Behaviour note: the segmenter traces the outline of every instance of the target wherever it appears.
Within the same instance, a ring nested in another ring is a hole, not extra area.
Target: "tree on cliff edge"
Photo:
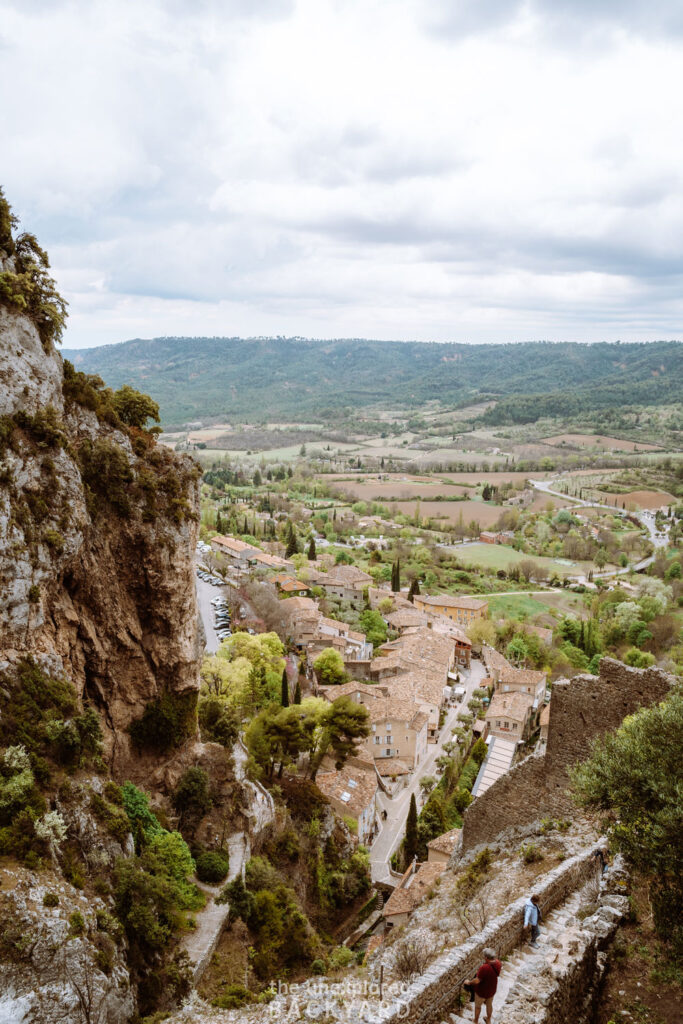
[[[661,936],[672,944],[676,952],[683,953],[683,809],[681,802],[683,787],[683,762],[681,738],[683,734],[683,692],[679,687],[661,704],[642,709],[625,719],[619,729],[600,738],[595,742],[591,758],[571,771],[576,800],[583,806],[605,812],[604,824],[612,849],[622,853],[631,864],[649,880],[655,927]]]

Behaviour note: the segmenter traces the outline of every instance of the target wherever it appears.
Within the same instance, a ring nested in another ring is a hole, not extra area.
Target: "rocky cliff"
[[[0,306],[0,661],[35,652],[56,654],[79,692],[101,711],[108,759],[115,773],[125,768],[130,756],[127,728],[149,702],[165,694],[191,701],[198,690],[199,657],[193,575],[193,556],[198,526],[198,485],[195,465],[157,445],[152,434],[123,423],[111,407],[110,395],[100,382],[75,373],[52,347],[45,347],[34,324],[23,314]]]

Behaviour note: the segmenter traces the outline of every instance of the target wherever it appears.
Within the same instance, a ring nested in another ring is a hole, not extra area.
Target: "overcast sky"
[[[472,341],[659,339],[683,336],[683,3],[675,0],[140,0],[0,0],[0,183],[23,224],[48,248],[56,278],[71,306],[66,348],[161,335],[290,335]]]

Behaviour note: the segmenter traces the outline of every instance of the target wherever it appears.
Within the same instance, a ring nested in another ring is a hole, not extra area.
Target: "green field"
[[[538,615],[548,613],[548,607],[540,601],[528,595],[497,595],[487,598],[489,605],[489,610],[492,618],[498,618],[531,619]]]
[[[544,566],[551,574],[557,573],[560,578],[570,575],[574,576],[583,573],[587,573],[594,566],[590,562],[571,562],[567,560],[559,560],[526,554],[515,550],[507,546],[483,543],[475,543],[462,546],[462,550],[458,549],[458,556],[461,562],[473,564],[492,569],[506,569],[525,560],[531,560],[540,566]]]

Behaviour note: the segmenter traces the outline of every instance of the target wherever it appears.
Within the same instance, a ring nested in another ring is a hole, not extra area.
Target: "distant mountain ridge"
[[[534,342],[496,345],[377,341],[365,339],[314,340],[299,338],[172,338],[138,339],[98,348],[64,351],[78,369],[98,374],[114,389],[126,383],[152,395],[160,404],[163,424],[170,425],[219,417],[249,422],[282,417],[330,419],[348,410],[378,406],[415,410],[431,399],[454,405],[495,397],[501,400],[486,416],[490,423],[527,422],[543,415],[630,404],[665,404],[683,401],[683,343],[672,341],[645,343],[612,343]]]

